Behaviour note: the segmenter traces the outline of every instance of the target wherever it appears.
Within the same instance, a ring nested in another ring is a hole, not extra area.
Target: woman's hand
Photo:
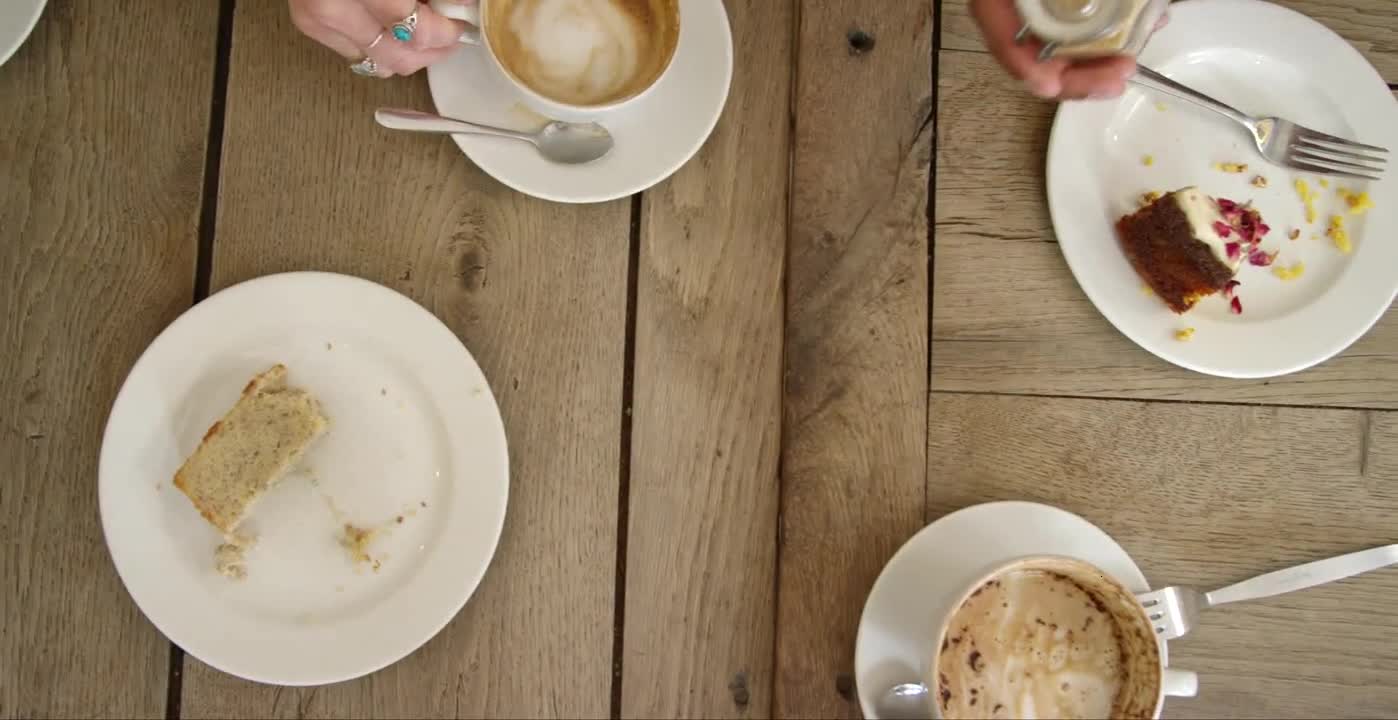
[[[1038,56],[1043,44],[1029,37],[1021,44],[1015,43],[1015,36],[1023,23],[1011,0],[970,0],[970,9],[992,54],[1009,73],[1024,83],[1030,92],[1040,97],[1053,99],[1112,98],[1124,92],[1126,80],[1135,72],[1135,61],[1132,57],[1121,56],[1085,61],[1073,61],[1055,57],[1040,63]]]
[[[289,0],[291,18],[298,29],[308,36],[351,60],[372,59],[370,66],[378,76],[407,75],[446,57],[457,47],[458,39],[466,28],[461,22],[446,18],[416,0]],[[418,17],[409,40],[403,41],[396,38],[391,28],[415,11]],[[474,0],[452,0],[465,3]]]

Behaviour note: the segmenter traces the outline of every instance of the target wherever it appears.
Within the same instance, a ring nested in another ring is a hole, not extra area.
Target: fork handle
[[[1245,114],[1224,103],[1175,81],[1143,65],[1138,65],[1136,73],[1128,80],[1134,84],[1188,101],[1219,113],[1252,130],[1254,125],[1254,120]]]
[[[1398,562],[1398,543],[1352,553],[1272,572],[1204,594],[1208,606],[1263,598],[1299,590],[1335,581],[1381,568]]]

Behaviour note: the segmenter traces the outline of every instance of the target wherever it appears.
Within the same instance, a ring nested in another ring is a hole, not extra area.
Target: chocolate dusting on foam
[[[984,666],[981,662],[981,653],[977,650],[972,650],[968,656],[968,664],[972,671],[978,674]]]

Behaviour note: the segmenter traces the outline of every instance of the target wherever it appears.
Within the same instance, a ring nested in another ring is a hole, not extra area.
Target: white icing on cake
[[[1214,224],[1219,221],[1226,226],[1230,225],[1222,215],[1215,200],[1193,186],[1176,191],[1170,195],[1184,214],[1191,227],[1192,234],[1196,241],[1207,245],[1219,261],[1236,273],[1244,259],[1241,252],[1234,258],[1229,259],[1226,247],[1227,240],[1219,236]]]

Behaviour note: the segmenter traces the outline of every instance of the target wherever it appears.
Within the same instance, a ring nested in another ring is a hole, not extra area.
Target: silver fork
[[[1175,586],[1137,596],[1147,611],[1160,638],[1168,640],[1185,635],[1197,624],[1200,613],[1205,609],[1228,603],[1263,598],[1316,586],[1378,569],[1398,562],[1398,544],[1365,550],[1272,572],[1207,593],[1189,587]]]
[[[1145,66],[1138,66],[1136,75],[1131,78],[1132,83],[1186,100],[1226,116],[1247,129],[1263,157],[1276,164],[1304,171],[1349,178],[1377,180],[1386,167],[1388,149],[1381,147],[1359,143],[1310,129],[1279,117],[1252,117],[1228,105],[1170,79]]]

